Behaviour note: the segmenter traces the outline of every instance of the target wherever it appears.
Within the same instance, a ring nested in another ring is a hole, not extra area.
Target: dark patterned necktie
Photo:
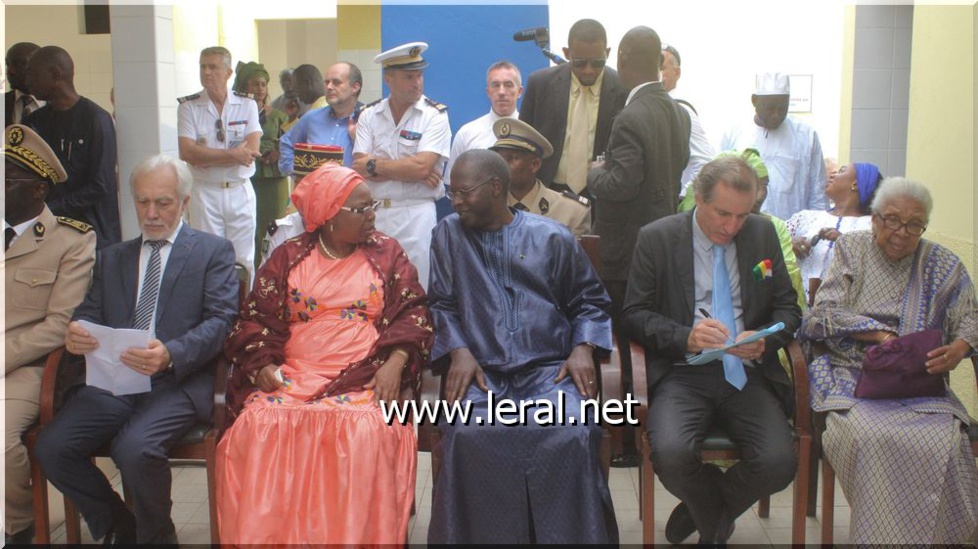
[[[167,243],[166,239],[156,241],[146,241],[152,248],[150,257],[144,277],[142,286],[134,317],[133,328],[139,330],[146,330],[150,328],[158,297],[161,278],[161,260],[160,249]]]
[[[5,231],[5,251],[9,249],[12,241],[16,236],[16,232],[14,228],[8,227]]]

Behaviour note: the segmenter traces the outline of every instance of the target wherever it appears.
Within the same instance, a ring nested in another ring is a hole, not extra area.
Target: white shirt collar
[[[626,99],[625,105],[628,105],[632,100],[638,91],[647,86],[651,84],[657,83],[659,81],[649,81],[651,82],[646,82],[637,86],[632,89]]]

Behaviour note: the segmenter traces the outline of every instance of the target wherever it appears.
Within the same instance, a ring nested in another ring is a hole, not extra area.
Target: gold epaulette
[[[72,228],[83,234],[90,232],[94,229],[91,225],[71,218],[65,217],[56,217],[59,224]]]
[[[426,104],[435,108],[440,112],[445,112],[449,109],[445,104],[435,101],[431,98],[425,97]]]
[[[178,98],[177,100],[179,104],[199,98],[201,95],[200,93],[196,93],[194,94]]]

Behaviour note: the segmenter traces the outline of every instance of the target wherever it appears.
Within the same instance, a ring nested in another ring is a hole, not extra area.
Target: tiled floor
[[[205,469],[200,465],[174,467],[173,510],[172,515],[181,544],[209,544],[209,513]],[[756,508],[737,519],[735,532],[730,542],[737,544],[766,545],[783,545],[790,542],[792,489],[788,489],[772,497],[770,517],[764,520],[757,517]],[[628,469],[612,469],[609,483],[613,499],[622,544],[641,544],[641,524],[638,513],[638,468]],[[409,540],[412,545],[425,545],[430,518],[432,485],[429,453],[420,453],[419,457],[416,493],[417,511],[409,526]],[[664,527],[670,513],[678,501],[657,482],[655,490],[656,541],[665,544]],[[834,542],[844,544],[848,541],[849,510],[837,485],[835,516]],[[816,518],[807,518],[806,539],[809,544],[817,544],[820,539],[820,524]],[[59,525],[52,535],[54,543],[64,543],[64,525]],[[84,543],[93,543],[84,524],[82,532]],[[696,542],[697,536],[693,535],[685,543],[692,544]],[[117,473],[112,480],[118,486],[120,480]]]

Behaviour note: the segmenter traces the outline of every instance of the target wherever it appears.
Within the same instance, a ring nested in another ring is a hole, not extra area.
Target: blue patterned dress
[[[871,344],[853,339],[854,334],[882,330],[904,335],[930,328],[943,329],[946,344],[958,338],[978,349],[978,307],[973,286],[962,263],[951,251],[922,239],[915,253],[897,262],[887,259],[868,230],[842,235],[835,245],[835,255],[813,307],[799,331],[802,339],[821,343],[828,350],[810,363],[812,406],[817,411],[828,411],[823,442],[826,455],[835,470],[851,509],[850,544],[973,544],[978,537],[978,473],[965,429],[968,413],[949,388],[945,397],[880,400],[858,399],[853,396],[865,352]]]

